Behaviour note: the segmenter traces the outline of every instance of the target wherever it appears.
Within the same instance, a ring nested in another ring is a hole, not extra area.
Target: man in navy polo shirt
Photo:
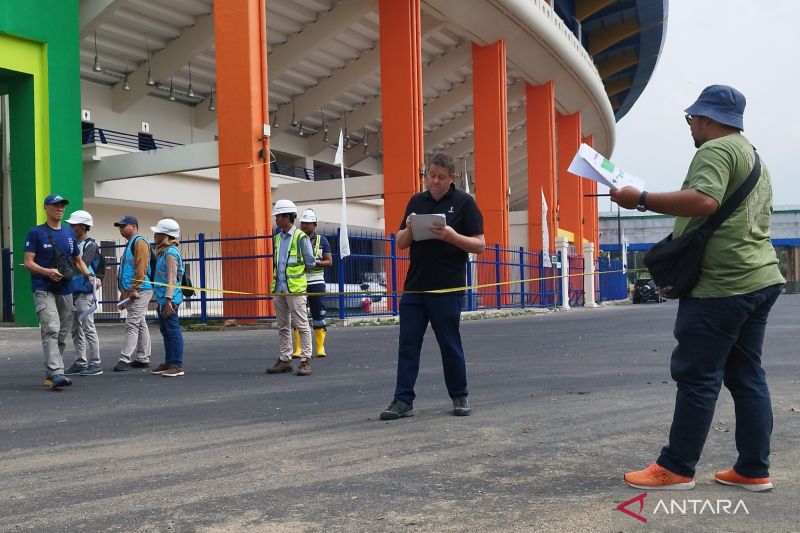
[[[64,278],[70,262],[75,275],[89,276],[89,272],[79,256],[76,234],[70,227],[62,227],[62,221],[68,200],[57,194],[51,194],[45,198],[44,207],[47,219],[45,224],[37,225],[29,231],[24,251],[24,268],[31,273],[31,283],[35,301],[36,311],[40,324],[46,371],[45,386],[55,389],[71,385],[71,381],[64,374],[63,355],[66,345],[66,338],[72,328],[73,316],[73,302],[71,286],[71,280]]]
[[[446,385],[453,404],[453,414],[457,416],[470,415],[465,361],[459,329],[464,290],[441,293],[426,292],[441,289],[460,288],[466,286],[466,266],[469,253],[481,253],[485,247],[483,218],[473,198],[467,193],[457,190],[454,185],[455,164],[451,156],[440,153],[431,158],[427,175],[428,190],[413,196],[408,203],[396,240],[398,249],[410,249],[410,265],[400,304],[400,326],[396,388],[393,401],[379,417],[383,420],[392,420],[413,415],[414,387],[419,369],[421,346],[429,322],[432,326],[440,347]],[[412,230],[411,217],[417,214],[445,214],[446,225],[432,227],[433,239],[415,240]]]

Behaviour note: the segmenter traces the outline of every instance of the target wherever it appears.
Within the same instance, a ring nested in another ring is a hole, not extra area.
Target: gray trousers
[[[47,377],[64,373],[63,354],[66,347],[66,339],[72,327],[73,315],[73,301],[72,294],[58,295],[48,291],[34,291],[35,308],[40,325],[43,350]]]
[[[292,361],[292,327],[298,331],[301,343],[301,361],[310,358],[312,349],[311,330],[307,315],[307,296],[274,296],[273,301],[276,312],[280,346],[280,360],[287,361]]]
[[[89,314],[82,323],[79,319],[80,315],[91,307],[95,297],[90,293],[73,293],[74,315],[72,329],[72,337],[76,354],[75,363],[84,366],[101,364],[99,340],[94,322],[94,314]]]
[[[146,314],[149,303],[153,295],[153,290],[139,290],[139,298],[130,301],[126,306],[127,315],[126,317],[123,344],[120,355],[120,361],[130,363],[135,353],[136,355],[135,359],[140,362],[149,362],[151,354],[151,340],[149,330],[146,321]]]

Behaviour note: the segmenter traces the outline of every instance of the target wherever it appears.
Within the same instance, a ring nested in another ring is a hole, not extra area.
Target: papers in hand
[[[125,309],[128,303],[130,303],[131,299],[132,298],[126,298],[122,300],[117,304],[118,309],[121,310]]]
[[[631,186],[639,190],[644,190],[644,180],[625,172],[604,157],[592,148],[585,144],[581,144],[579,149],[569,167],[568,171],[576,175],[595,181],[608,187],[613,190],[629,186]]]
[[[415,214],[411,213],[409,221],[414,241],[419,241],[439,238],[432,232],[432,227],[442,227],[446,226],[446,218],[444,214]]]

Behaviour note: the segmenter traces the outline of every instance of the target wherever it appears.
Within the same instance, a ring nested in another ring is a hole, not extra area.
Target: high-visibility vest
[[[139,239],[144,241],[148,248],[148,254],[151,253],[149,249],[149,242],[142,236],[136,234],[129,242],[124,251],[120,261],[120,270],[118,280],[119,289],[130,290],[135,274],[135,260],[133,251],[136,243]],[[138,290],[151,290],[152,286],[150,282],[151,271],[150,266],[149,255],[148,257],[146,275]]]
[[[160,283],[154,287],[154,295],[158,303],[163,305],[166,304],[166,296],[167,288],[164,284],[168,283],[167,274],[167,255],[172,255],[177,261],[178,265],[178,269],[175,282],[176,285],[180,285],[183,275],[185,269],[183,260],[180,252],[176,246],[172,244],[158,256],[156,268],[154,275],[154,281]],[[171,300],[173,304],[178,305],[183,301],[183,293],[181,288],[175,287]]]
[[[306,267],[299,242],[304,238],[308,239],[308,237],[303,231],[296,229],[292,235],[286,264],[285,275],[287,282],[287,286],[290,293],[301,293],[306,291],[307,286]],[[278,277],[277,270],[279,261],[277,256],[280,251],[281,231],[273,236],[273,276],[271,284],[271,292],[275,292]]]
[[[324,269],[321,267],[312,267],[307,272],[307,281],[309,284],[314,283],[324,283]],[[323,259],[321,252],[321,237],[315,233],[315,241],[313,249],[315,259],[319,260]]]

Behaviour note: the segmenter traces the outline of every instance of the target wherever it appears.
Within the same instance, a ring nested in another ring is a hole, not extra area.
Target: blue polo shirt
[[[64,225],[59,229],[53,229],[46,224],[42,224],[31,229],[27,235],[24,252],[35,254],[34,262],[44,268],[54,268],[55,264],[52,246],[55,245],[64,256],[75,256],[79,255],[76,235],[72,229]],[[60,295],[71,294],[71,282],[56,283],[46,277],[31,273],[31,280],[32,291],[48,291]]]

